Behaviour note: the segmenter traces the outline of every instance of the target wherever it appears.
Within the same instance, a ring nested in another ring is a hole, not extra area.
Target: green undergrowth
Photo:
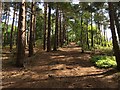
[[[111,46],[105,46],[95,45],[95,49],[99,50],[101,52],[106,54],[107,55],[111,55],[112,57],[113,53],[113,47]]]
[[[116,61],[114,56],[109,56],[103,55],[105,56],[101,55],[94,55],[96,56],[91,56],[93,57],[89,60],[93,63],[94,63],[94,65],[100,68],[105,68],[116,67],[117,65]]]

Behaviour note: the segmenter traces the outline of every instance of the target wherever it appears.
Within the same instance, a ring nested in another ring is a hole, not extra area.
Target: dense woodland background
[[[69,47],[70,44],[73,43],[78,46],[75,47],[81,48],[79,54],[87,53],[88,51],[93,53],[92,54],[90,61],[96,66],[100,68],[114,68],[120,71],[120,46],[119,48],[120,42],[120,3],[118,2],[98,2],[83,2],[85,3],[79,2],[79,4],[74,4],[70,2],[25,2],[25,0],[22,0],[22,2],[5,2],[1,3],[2,5],[2,42],[3,54],[9,52],[10,55],[11,53],[12,59],[12,65],[10,62],[9,64],[16,67],[25,67],[26,58],[33,57],[37,54],[36,51],[36,47],[38,51],[43,51],[43,50],[48,53],[52,52],[51,53],[59,51],[59,48]],[[111,35],[112,33],[111,39],[108,38],[107,34],[109,29],[111,30]],[[100,55],[95,55],[93,54],[97,52],[95,51],[99,51]],[[11,15],[12,12],[13,18],[9,19]],[[9,24],[9,23],[11,19],[12,24]],[[39,7],[43,5],[43,8]],[[41,57],[41,55],[38,56]]]

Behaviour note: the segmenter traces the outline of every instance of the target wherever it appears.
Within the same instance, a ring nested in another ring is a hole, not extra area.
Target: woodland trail
[[[59,50],[54,52],[44,52],[46,51],[39,52],[32,57],[26,60],[26,64],[25,68],[6,67],[3,67],[2,75],[3,75],[2,84],[3,88],[116,88],[118,87],[118,83],[117,81],[115,82],[113,78],[113,77],[116,72],[115,70],[111,69],[99,69],[95,67],[94,66],[90,61],[89,59],[90,59],[92,54],[88,53],[79,53],[81,52],[80,47],[76,46],[75,43],[72,43],[68,46],[63,48],[59,48]]]

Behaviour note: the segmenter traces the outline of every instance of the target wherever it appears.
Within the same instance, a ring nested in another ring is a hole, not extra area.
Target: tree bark
[[[65,36],[66,37],[65,25],[66,27],[65,23],[66,21],[64,13],[63,14],[63,26],[62,39],[62,46],[63,46],[66,40]]]
[[[34,39],[33,41],[34,37],[33,39],[34,29],[34,25],[33,27],[34,23],[34,14],[33,16],[34,12],[34,9],[33,11],[34,6],[34,2],[32,2],[31,5],[31,10],[30,23],[30,31],[29,44],[29,56],[30,58],[33,54],[34,53],[33,49],[33,45],[34,41],[33,43]]]
[[[114,9],[114,15],[116,28],[117,28],[117,32],[119,40],[120,43],[120,26],[118,17],[116,12],[115,11]]]
[[[18,30],[18,38],[17,42],[18,40],[17,47],[17,55],[16,66],[19,67],[23,67],[24,65],[23,61],[24,63],[25,52],[25,0],[22,0],[22,2],[20,2],[20,6],[19,15]]]
[[[43,50],[47,49],[46,48],[46,29],[47,17],[47,3],[44,3],[44,29],[43,34],[44,32],[43,44]]]
[[[48,9],[49,7],[48,14],[48,29],[47,42],[47,52],[51,51],[51,7],[49,2],[48,4]]]
[[[4,33],[6,29],[7,19],[8,16],[7,15],[8,15],[6,11],[6,15],[4,26],[4,28],[2,32],[3,34],[3,39],[4,43],[3,41],[3,46],[5,46],[6,42],[6,33]]]
[[[89,50],[89,41],[88,32],[89,34],[88,29],[88,19],[87,22],[87,46]]]
[[[58,7],[56,7],[56,18],[55,29],[55,33],[54,42],[54,46],[53,50],[56,51],[57,51],[58,43],[57,45],[58,41],[58,14],[59,16],[58,11]]]
[[[3,32],[1,31],[0,32],[1,36],[0,34],[0,49],[1,49],[0,54],[2,50],[2,39],[3,35],[2,37],[3,34],[1,33]],[[0,0],[0,17],[2,17],[2,2]],[[1,27],[3,26],[1,25],[0,24],[0,29],[1,30],[3,29]],[[1,73],[0,75],[2,76]],[[0,22],[1,23],[1,19]],[[0,56],[2,56],[1,54]],[[1,61],[1,63],[2,63],[2,62]],[[0,66],[0,68],[1,68],[1,67]]]
[[[16,5],[15,6],[13,16],[12,26],[11,29],[10,42],[10,52],[12,50],[13,44],[13,35],[14,25],[15,17]]]
[[[93,34],[93,29],[92,26],[93,28],[92,23],[92,10],[91,12],[91,47],[95,46],[94,45]]]
[[[35,42],[36,30],[36,6],[35,8],[36,3],[34,1],[33,8],[33,45],[35,48]]]
[[[81,20],[81,36],[80,34],[81,38],[80,42],[81,40],[81,45],[82,49],[81,53],[84,53],[84,49],[83,46],[84,48],[83,43],[83,25],[82,27],[83,19],[82,17],[83,15],[82,13]]]
[[[9,22],[10,14],[9,16],[10,12],[10,8],[7,14],[9,14],[6,16],[8,16],[6,28],[6,40],[4,40],[8,42],[6,44],[10,44],[9,43],[8,39],[9,41],[9,34],[8,30],[9,26]]]
[[[62,32],[61,28],[62,30],[61,23],[61,11],[59,11],[59,23],[60,27],[59,34],[59,38],[60,42],[59,40],[60,46],[61,48],[62,46]]]
[[[118,46],[117,38],[115,30],[115,28],[114,24],[115,26],[114,22],[115,18],[114,17],[114,12],[113,3],[112,2],[108,2],[109,8],[109,13],[110,21],[110,25],[112,36],[112,40],[114,53],[116,58],[117,66],[117,68],[120,72],[120,53],[119,44]]]

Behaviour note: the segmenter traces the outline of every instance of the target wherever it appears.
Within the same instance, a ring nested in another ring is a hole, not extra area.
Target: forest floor
[[[120,86],[116,78],[116,74],[117,72],[116,70],[112,68],[106,69],[100,69],[95,67],[90,61],[91,56],[98,53],[89,52],[81,53],[81,51],[80,47],[76,46],[75,43],[72,43],[66,47],[61,48],[60,47],[58,51],[44,52],[46,51],[37,51],[35,55],[33,57],[27,58],[25,60],[25,67],[23,68],[17,68],[11,65],[7,65],[8,60],[7,57],[3,59],[2,78],[2,87],[5,88],[118,88],[118,86]]]

